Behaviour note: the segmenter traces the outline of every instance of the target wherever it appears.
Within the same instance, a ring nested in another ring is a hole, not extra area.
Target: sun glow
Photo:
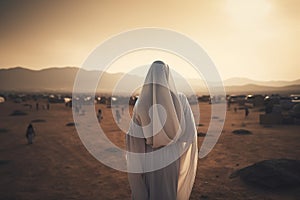
[[[266,16],[269,12],[271,7],[269,2],[266,0],[228,0],[227,3],[226,9],[231,17],[236,21],[243,24],[246,24],[258,22],[261,18]]]

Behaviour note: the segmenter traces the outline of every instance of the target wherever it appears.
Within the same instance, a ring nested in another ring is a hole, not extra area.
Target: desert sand
[[[42,199],[46,200],[59,199],[130,199],[130,191],[126,173],[109,168],[92,157],[82,144],[74,126],[66,126],[73,121],[72,110],[63,104],[50,104],[50,110],[39,109],[37,112],[34,105],[32,109],[22,103],[15,103],[8,101],[0,104],[0,199],[6,200],[19,199]],[[190,199],[272,199],[276,200],[283,199],[298,199],[300,195],[300,189],[290,189],[269,191],[249,186],[238,178],[228,178],[234,171],[262,160],[280,158],[300,159],[300,125],[281,125],[263,126],[259,124],[259,109],[250,109],[250,115],[245,119],[244,110],[239,110],[235,113],[232,106],[227,112],[224,129],[214,149],[204,158],[198,160],[198,168],[194,186]],[[101,104],[97,104],[96,109],[101,108],[104,116],[101,125],[109,137],[117,146],[124,147],[124,133],[121,132],[112,119],[111,109]],[[198,132],[206,133],[209,124],[210,114],[210,105],[206,103],[199,103],[201,117]],[[26,128],[32,120],[36,133],[34,144],[28,145],[25,136]],[[241,128],[249,130],[254,134],[246,135],[236,135],[231,131]],[[14,110],[24,111],[28,115],[10,116]],[[199,147],[203,141],[204,137],[198,137]],[[40,107],[46,103],[40,101]]]

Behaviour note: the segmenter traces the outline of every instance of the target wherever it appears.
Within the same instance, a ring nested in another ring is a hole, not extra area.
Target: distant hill
[[[246,78],[231,78],[224,81],[224,83],[225,86],[235,86],[252,85],[270,86],[271,87],[281,87],[291,85],[300,85],[300,79],[295,80],[291,81],[257,81]]]
[[[74,81],[74,78],[79,68],[72,67],[60,68],[52,68],[36,71],[18,67],[14,68],[8,69],[0,69],[0,91],[31,91],[35,92],[44,91],[51,91],[53,90],[64,91],[71,90],[70,85],[72,85]]]
[[[66,92],[70,92],[73,90],[73,86],[79,67],[50,68],[41,70],[32,70],[20,67],[5,69],[0,69],[0,92]],[[277,92],[280,93],[284,92],[289,93],[300,93],[300,79],[293,81],[256,81],[245,78],[232,78],[226,80],[223,82],[227,93],[273,93]],[[108,73],[104,72],[97,89],[98,92],[111,92],[117,83],[125,75],[121,73]],[[144,77],[134,74],[127,74],[120,83],[118,88],[118,92],[123,92],[128,90],[129,86],[133,86],[138,89],[143,83]],[[193,90],[198,93],[203,94],[208,94],[208,91],[204,84],[203,80],[189,79],[188,84],[192,86]],[[187,92],[187,82],[183,78],[179,78],[179,76],[174,76],[175,81],[178,91]],[[90,77],[94,78],[98,78],[99,71],[88,71],[80,69],[88,78],[82,82],[89,82]]]
[[[5,69],[0,69],[0,91],[30,92],[71,92],[73,89],[73,85],[79,68],[73,67],[55,68],[51,68],[40,70],[31,70],[20,67]],[[112,74],[104,72],[100,81],[99,82],[99,86],[100,92],[108,92],[112,90],[117,81],[124,75],[120,73]],[[127,83],[133,85],[142,82],[142,78],[138,77],[134,75],[127,75],[123,81]],[[98,75],[101,71],[87,71],[81,69],[83,74],[85,74],[87,78],[86,83],[89,78],[93,78]],[[126,90],[126,86],[121,86],[119,90]]]
[[[279,87],[264,86],[252,84],[246,84],[248,85],[238,86],[226,86],[226,92],[229,94],[272,94],[293,94],[291,93],[297,94],[295,93],[300,94],[300,84],[298,85],[291,85]]]
[[[82,78],[84,79],[80,82],[84,84],[87,83],[92,79],[98,79],[98,75],[102,72],[98,71],[89,71],[81,69],[74,67],[56,68],[52,68],[41,70],[31,70],[20,67],[5,69],[0,69],[0,91],[29,92],[71,92],[73,89],[73,85],[78,71],[80,70],[87,78]],[[97,92],[108,93],[114,90],[117,83],[121,80],[116,91],[116,92],[123,93],[129,90],[127,88],[134,88],[139,89],[142,85],[144,81],[145,77],[139,76],[135,74],[111,73],[104,72],[101,77],[98,84]],[[187,84],[186,80],[177,76],[175,85],[176,84],[178,91],[186,92],[187,91],[192,91],[187,89]],[[189,83],[193,88],[205,89],[202,80],[196,80],[196,81]]]

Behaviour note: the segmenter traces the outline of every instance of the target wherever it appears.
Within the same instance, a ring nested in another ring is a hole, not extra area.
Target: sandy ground
[[[62,104],[51,104],[50,110],[41,110],[37,111],[23,105],[10,102],[0,103],[0,199],[6,200],[19,199],[42,199],[46,200],[55,199],[130,199],[130,190],[127,178],[127,174],[107,167],[92,157],[82,144],[78,136],[74,126],[66,126],[67,123],[73,122],[71,109]],[[298,199],[300,195],[300,189],[294,189],[279,191],[266,191],[248,186],[238,178],[230,179],[230,175],[233,171],[265,159],[282,158],[300,159],[300,125],[277,125],[266,127],[259,125],[258,120],[259,112],[251,108],[249,117],[245,119],[243,109],[235,113],[232,108],[227,113],[225,126],[217,144],[207,157],[199,159],[196,179],[190,199],[294,199]],[[104,118],[101,124],[107,135],[117,146],[124,147],[124,135],[118,128],[112,119],[111,109],[107,108],[103,105],[97,105],[97,109],[101,107],[104,113]],[[210,105],[206,103],[200,103],[201,118],[200,123],[204,126],[199,126],[198,131],[206,133],[209,124],[210,114]],[[25,136],[26,128],[30,121],[39,119],[46,121],[33,123],[37,135],[33,145],[28,145]],[[233,135],[231,131],[242,128],[252,131],[253,135]],[[9,116],[15,110],[21,110],[27,112],[26,116]],[[198,137],[199,147],[203,141],[203,137]]]

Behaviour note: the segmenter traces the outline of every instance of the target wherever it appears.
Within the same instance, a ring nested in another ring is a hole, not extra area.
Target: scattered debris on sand
[[[206,133],[200,132],[198,132],[197,135],[199,137],[205,137],[206,135]]]
[[[23,111],[19,110],[14,110],[11,114],[11,116],[20,116],[27,115],[27,113]]]
[[[70,122],[65,125],[67,126],[73,126],[77,125],[73,122]]]
[[[232,132],[232,133],[240,135],[247,135],[252,134],[252,132],[248,130],[244,129],[238,129],[233,131]]]
[[[30,122],[32,123],[42,123],[47,121],[43,119],[42,119],[35,119]]]

